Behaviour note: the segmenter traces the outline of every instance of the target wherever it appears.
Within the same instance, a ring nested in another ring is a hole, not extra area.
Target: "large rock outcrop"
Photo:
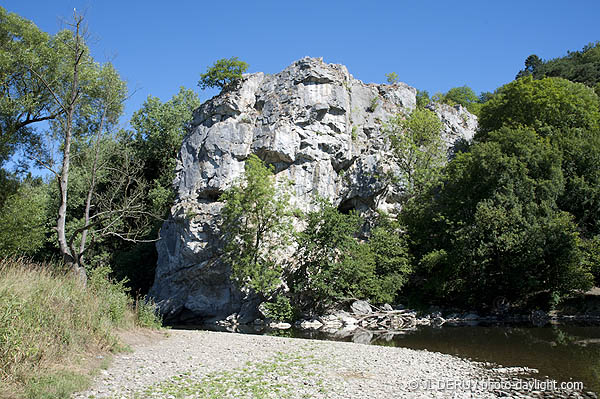
[[[291,190],[293,204],[303,210],[311,209],[315,195],[327,198],[344,210],[353,209],[368,213],[376,209],[390,210],[399,206],[397,202],[400,193],[387,190],[377,176],[381,168],[393,168],[389,161],[383,127],[389,118],[401,112],[410,112],[416,106],[416,90],[403,83],[389,85],[367,84],[353,78],[344,65],[326,64],[321,59],[303,58],[276,75],[258,73],[246,75],[238,84],[206,102],[195,112],[190,131],[183,142],[177,165],[175,184],[177,197],[169,218],[162,227],[157,247],[159,256],[154,285],[150,293],[167,319],[180,321],[222,318],[238,312],[242,321],[251,320],[256,304],[241,295],[229,280],[229,268],[219,260],[220,241],[218,227],[219,214],[222,207],[218,197],[243,173],[245,160],[252,153],[275,166],[277,180],[290,179],[293,183]],[[430,107],[444,123],[444,135],[451,157],[457,142],[471,140],[477,125],[476,117],[460,108],[431,103]]]

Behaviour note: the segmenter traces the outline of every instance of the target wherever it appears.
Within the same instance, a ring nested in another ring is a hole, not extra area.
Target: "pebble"
[[[133,354],[115,356],[112,364],[88,391],[75,394],[73,399],[142,397],[146,388],[183,375],[198,381],[210,374],[255,368],[257,364],[268,364],[284,354],[294,357],[288,364],[276,369],[275,374],[259,377],[284,386],[290,398],[310,397],[328,399],[341,398],[348,399],[408,397],[413,398],[547,398],[560,397],[579,398],[594,397],[580,392],[519,392],[481,388],[480,382],[504,379],[519,380],[519,373],[531,373],[533,369],[519,368],[501,369],[501,365],[494,365],[498,371],[489,368],[490,363],[478,363],[440,353],[403,348],[356,344],[351,342],[324,341],[267,336],[201,331],[171,330],[168,338],[134,348]],[[168,392],[160,392],[150,397],[171,399],[178,396]],[[296,370],[302,362],[307,362],[311,372],[303,374]],[[461,387],[449,389],[450,382],[459,382]],[[235,398],[235,392],[224,396]]]

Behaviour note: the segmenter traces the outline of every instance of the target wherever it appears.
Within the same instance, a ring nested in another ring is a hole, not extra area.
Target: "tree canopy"
[[[448,165],[442,185],[420,201],[411,202],[403,217],[419,261],[419,272],[426,282],[420,287],[432,297],[479,306],[492,303],[496,297],[505,297],[512,301],[523,301],[531,293],[547,290],[563,295],[573,289],[589,287],[591,277],[581,264],[576,227],[569,214],[559,209],[557,203],[564,186],[560,151],[547,140],[539,137],[534,131],[524,128],[504,128],[490,133],[488,142],[475,144],[468,153],[461,153]]]
[[[482,107],[479,120],[479,131],[478,138],[482,139],[487,133],[505,126],[527,126],[532,128],[542,135],[548,134],[548,128],[561,130],[575,128],[591,130],[597,129],[600,119],[600,106],[598,97],[593,90],[580,83],[574,83],[561,78],[546,78],[535,81],[530,75],[502,86],[497,90],[496,94]]]
[[[407,116],[399,115],[391,119],[386,128],[386,132],[391,148],[394,162],[398,165],[399,173],[396,177],[404,187],[403,191],[406,199],[413,197],[432,185],[436,184],[441,169],[447,157],[446,148],[441,135],[442,123],[435,113],[427,109],[417,108]]]
[[[540,79],[546,77],[559,77],[575,82],[581,83],[593,88],[600,83],[600,42],[596,42],[585,45],[581,51],[569,51],[566,56],[544,61],[534,54],[528,56],[525,62],[525,68],[518,73],[516,79],[526,76],[531,76],[535,79]]]
[[[236,57],[232,57],[227,60],[226,58],[218,60],[210,67],[208,67],[206,73],[201,74],[198,85],[201,89],[205,89],[215,87],[222,89],[233,82],[242,78],[242,74],[247,70],[248,64],[240,60]]]

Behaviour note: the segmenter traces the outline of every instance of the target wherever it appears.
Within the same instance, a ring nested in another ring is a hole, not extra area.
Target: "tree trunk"
[[[79,94],[79,67],[82,55],[81,45],[80,26],[82,21],[82,17],[75,16],[74,35],[73,81],[70,95],[66,104],[66,121],[64,134],[62,166],[60,174],[57,176],[59,185],[60,199],[56,228],[58,236],[59,247],[64,263],[68,266],[84,286],[87,282],[87,276],[78,256],[69,245],[66,238],[66,224],[67,200],[70,160],[70,153],[72,137],[73,122],[73,118]]]
[[[104,108],[96,137],[94,159],[91,171],[90,186],[87,195],[84,216],[84,226],[88,226],[90,222],[91,203],[96,183],[96,177],[98,165],[99,149],[99,145],[101,134],[106,116],[106,108]],[[84,229],[82,233],[79,251],[79,263],[83,263],[83,254],[86,248],[88,229]]]

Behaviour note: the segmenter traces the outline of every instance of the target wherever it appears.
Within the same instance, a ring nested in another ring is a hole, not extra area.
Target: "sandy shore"
[[[133,342],[133,352],[116,356],[110,368],[101,372],[91,390],[73,396],[77,398],[301,398],[378,398],[484,398],[509,397],[588,397],[572,392],[545,392],[539,385],[524,389],[516,389],[527,381],[511,374],[510,370],[501,374],[477,363],[444,354],[400,348],[365,345],[344,342],[322,341],[201,331],[189,331],[173,330],[166,339],[140,340]],[[512,383],[515,389],[489,385],[501,381]]]

